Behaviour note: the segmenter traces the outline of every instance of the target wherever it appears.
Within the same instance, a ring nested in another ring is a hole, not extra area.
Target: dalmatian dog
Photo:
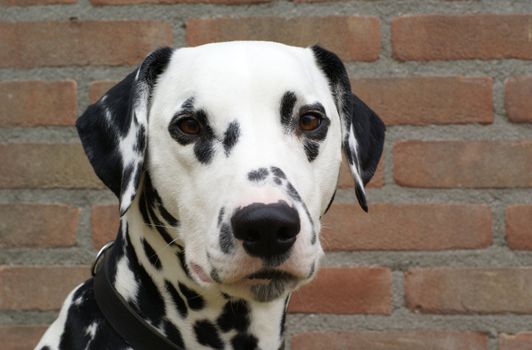
[[[334,198],[343,151],[353,175],[356,195],[362,208],[367,209],[364,187],[373,175],[382,152],[385,128],[378,116],[352,93],[344,65],[336,55],[318,46],[299,48],[271,42],[241,42],[209,44],[192,48],[161,48],[151,53],[137,69],[112,88],[79,117],[77,127],[85,151],[97,175],[119,198],[120,228],[112,248],[106,253],[112,286],[137,316],[178,349],[284,349],[284,322],[290,293],[315,277],[323,251],[320,242],[320,219]],[[136,349],[109,322],[95,300],[94,277],[72,290],[66,299],[58,316],[37,345],[38,350]]]

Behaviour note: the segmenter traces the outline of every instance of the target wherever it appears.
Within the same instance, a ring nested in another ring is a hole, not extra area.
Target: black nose
[[[255,203],[240,209],[235,212],[231,220],[234,236],[243,242],[244,248],[249,255],[264,258],[272,258],[286,253],[292,246],[300,229],[300,220],[297,210],[289,206],[283,202],[279,202],[274,204],[269,204]]]

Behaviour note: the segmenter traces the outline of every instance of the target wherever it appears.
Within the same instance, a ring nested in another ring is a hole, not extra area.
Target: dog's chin
[[[218,285],[221,291],[230,296],[248,299],[260,302],[268,302],[285,297],[307,281],[307,278],[298,277],[282,270],[264,269],[249,275],[244,278],[228,283],[221,283]]]

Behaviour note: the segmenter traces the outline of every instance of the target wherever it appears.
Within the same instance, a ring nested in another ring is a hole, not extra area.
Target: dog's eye
[[[177,127],[184,133],[190,135],[198,135],[201,131],[201,126],[199,122],[195,119],[191,117],[186,117],[177,121]]]
[[[309,113],[304,113],[306,114],[301,115],[299,119],[299,126],[301,130],[306,131],[312,131],[316,129],[320,126],[322,122],[322,118],[319,114]]]

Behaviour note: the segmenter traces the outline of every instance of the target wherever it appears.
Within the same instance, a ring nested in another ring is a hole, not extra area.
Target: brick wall
[[[351,181],[343,168],[337,198],[325,220],[323,242],[329,253],[317,280],[293,296],[288,321],[291,349],[447,349],[500,350],[532,349],[532,95],[532,3],[528,0],[334,1],[307,0],[0,0],[0,335],[3,350],[30,349],[55,315],[67,292],[88,276],[88,268],[98,247],[115,234],[115,198],[97,180],[83,154],[73,124],[77,115],[115,81],[121,78],[152,49],[162,45],[181,46],[236,39],[265,39],[300,45],[319,43],[337,52],[346,61],[355,92],[372,106],[388,125],[384,157],[368,192],[371,213],[365,214],[356,206]]]

